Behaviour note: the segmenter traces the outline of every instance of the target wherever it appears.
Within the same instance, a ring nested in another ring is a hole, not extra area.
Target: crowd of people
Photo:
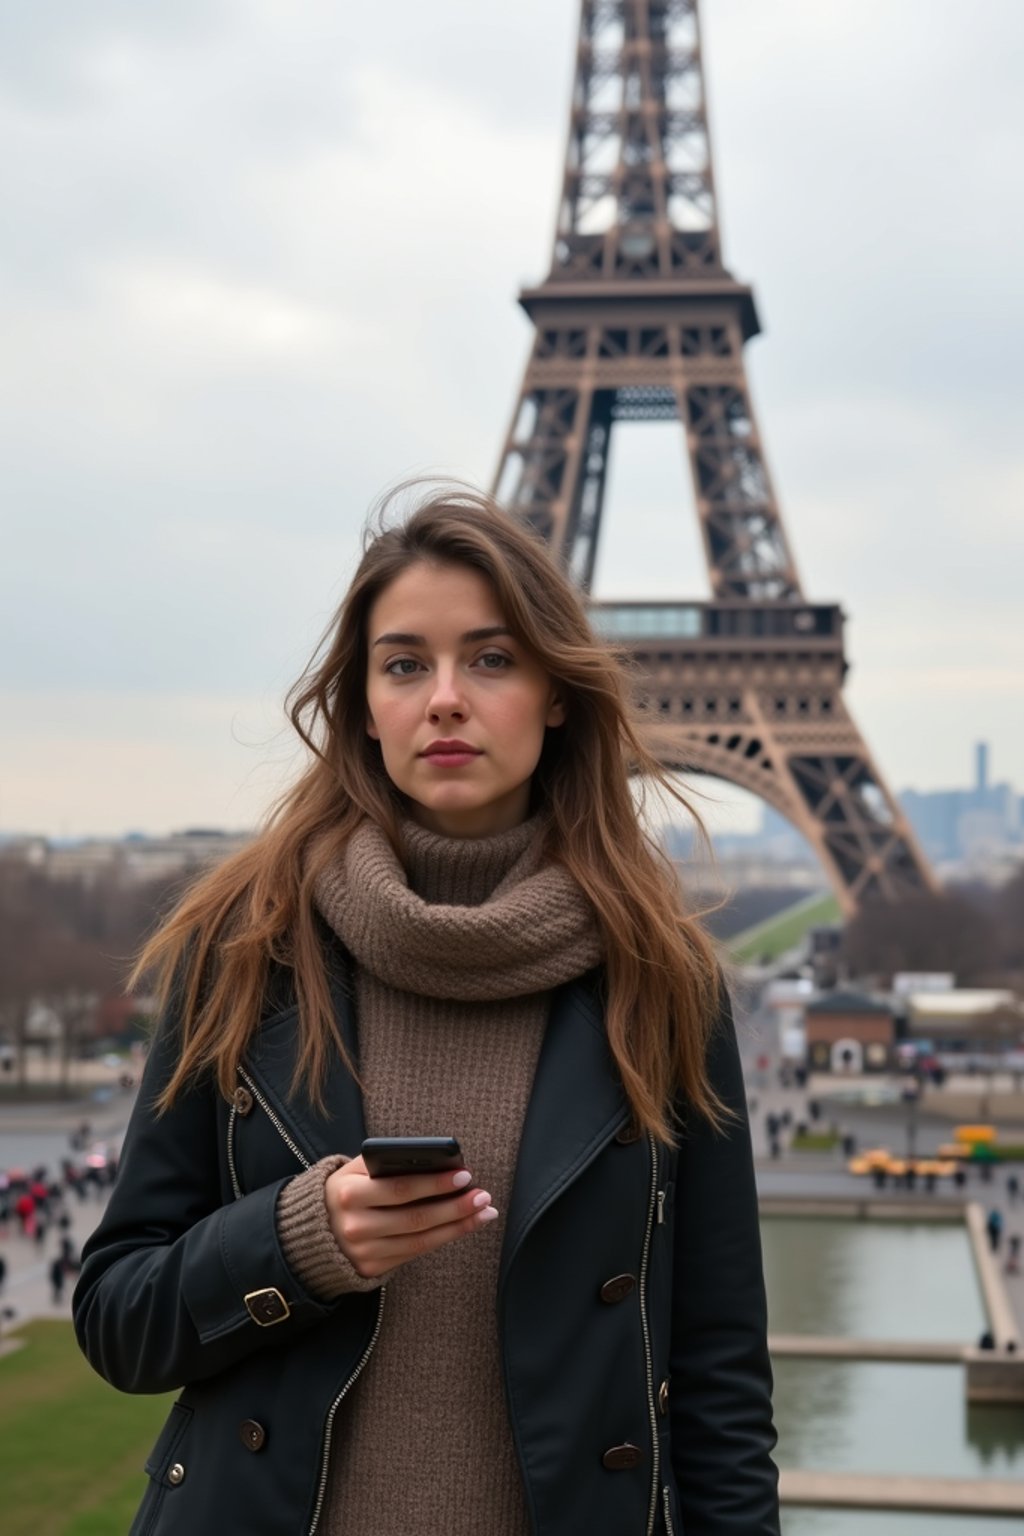
[[[0,1295],[5,1290],[9,1272],[8,1254],[4,1250],[14,1243],[30,1244],[41,1258],[49,1258],[47,1269],[53,1305],[62,1303],[68,1283],[80,1270],[79,1250],[72,1234],[71,1203],[102,1199],[117,1174],[117,1158],[103,1145],[92,1142],[89,1122],[82,1122],[69,1136],[70,1151],[85,1156],[61,1158],[58,1174],[47,1165],[0,1170]]]

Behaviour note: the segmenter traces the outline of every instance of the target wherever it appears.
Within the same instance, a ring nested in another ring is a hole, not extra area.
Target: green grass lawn
[[[804,1135],[794,1134],[791,1140],[790,1149],[796,1151],[830,1151],[839,1145],[841,1139],[838,1133],[827,1131],[809,1132]]]
[[[25,1339],[23,1347],[0,1359],[0,1522],[5,1536],[125,1536],[146,1487],[143,1465],[175,1395],[154,1397],[120,1394],[95,1374],[79,1351],[70,1322],[41,1319],[26,1325],[13,1336]]]
[[[811,927],[838,922],[842,915],[836,898],[829,893],[803,900],[771,918],[734,936],[729,942],[729,948],[737,961],[746,962],[774,959],[796,946]]]

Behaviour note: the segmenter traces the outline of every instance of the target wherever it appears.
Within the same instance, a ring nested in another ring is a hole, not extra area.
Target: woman
[[[291,717],[312,758],[260,837],[194,887],[146,948],[139,969],[160,966],[165,1000],[109,1207],[89,1245],[73,1301],[77,1337],[94,1368],[125,1392],[182,1390],[146,1466],[150,1482],[132,1533],[358,1536],[619,1536],[619,1532],[761,1536],[779,1531],[764,1296],[749,1134],[734,1029],[707,937],[683,912],[671,867],[639,827],[627,774],[638,770],[680,798],[637,733],[622,665],[594,638],[577,594],[537,537],[482,496],[460,490],[427,498],[406,521],[373,534],[331,632],[291,699]],[[365,1135],[456,1135],[468,1172],[370,1179],[359,1151]]]

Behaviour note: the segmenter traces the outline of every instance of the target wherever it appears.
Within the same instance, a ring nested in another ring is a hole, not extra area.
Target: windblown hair
[[[227,1098],[236,1088],[238,1064],[260,1019],[272,962],[291,970],[298,1007],[299,1050],[293,1091],[303,1084],[318,1105],[330,1054],[339,1051],[354,1074],[334,1016],[313,890],[319,873],[338,859],[361,818],[373,817],[400,856],[399,818],[408,803],[385,772],[379,743],[367,734],[368,618],[375,599],[397,577],[416,563],[468,567],[488,578],[504,623],[549,674],[566,706],[565,724],[548,728],[531,786],[530,811],[548,810],[545,857],[566,867],[593,905],[606,946],[602,981],[608,1039],[636,1121],[665,1143],[675,1139],[674,1096],[679,1092],[716,1127],[732,1116],[710,1087],[704,1062],[718,1008],[720,980],[711,940],[685,907],[672,862],[640,825],[629,774],[659,785],[689,813],[702,834],[701,821],[646,743],[643,713],[632,703],[632,670],[592,629],[580,596],[539,535],[488,497],[460,485],[422,494],[410,516],[388,527],[386,512],[413,481],[386,496],[364,530],[362,558],[339,609],[286,702],[290,720],[309,752],[309,761],[252,843],[200,879],[146,943],[130,981],[154,972],[163,1008],[174,991],[182,1049],[175,1072],[157,1102],[162,1111],[197,1077],[210,1072]]]

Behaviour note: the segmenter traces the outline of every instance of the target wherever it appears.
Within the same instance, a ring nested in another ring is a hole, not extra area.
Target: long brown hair
[[[408,517],[389,527],[386,515],[410,481],[386,497],[364,529],[362,558],[339,609],[286,703],[291,722],[310,753],[304,772],[275,805],[257,839],[195,883],[146,944],[131,981],[154,969],[162,1004],[174,989],[182,1049],[176,1070],[156,1103],[164,1110],[199,1073],[212,1072],[226,1097],[235,1090],[238,1064],[259,1020],[272,960],[292,970],[298,1007],[299,1053],[293,1090],[302,1082],[318,1104],[329,1053],[339,1051],[351,1069],[334,1015],[312,891],[319,872],[338,857],[361,818],[371,816],[400,854],[399,818],[406,802],[384,770],[380,746],[366,731],[367,630],[370,607],[388,584],[416,562],[470,567],[489,579],[507,626],[550,675],[567,707],[564,725],[548,729],[531,786],[531,807],[549,810],[546,857],[566,867],[595,909],[605,945],[603,978],[607,1035],[636,1121],[665,1142],[673,1139],[672,1097],[681,1088],[696,1111],[718,1126],[729,1114],[709,1085],[704,1061],[720,985],[711,941],[684,906],[672,862],[640,825],[629,775],[660,786],[701,823],[648,746],[628,667],[592,631],[582,600],[541,537],[486,496],[462,485],[424,492]]]

